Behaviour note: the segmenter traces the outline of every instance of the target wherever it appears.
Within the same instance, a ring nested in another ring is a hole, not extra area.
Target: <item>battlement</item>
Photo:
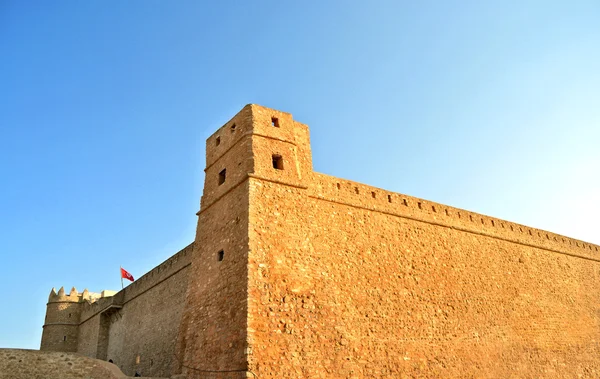
[[[113,295],[117,292],[115,291],[104,290],[100,293],[89,292],[88,289],[84,289],[84,292],[79,293],[74,286],[68,294],[65,293],[64,287],[60,287],[58,293],[54,287],[50,292],[48,300],[48,303],[71,302],[77,303],[86,301],[90,302],[94,302],[103,297],[108,297]]]
[[[310,188],[309,197],[330,202],[344,204],[354,207],[450,228],[536,247],[550,251],[592,260],[600,261],[600,246],[547,231],[492,217],[482,214],[403,194],[389,191],[375,187],[318,173],[315,173],[313,184]]]

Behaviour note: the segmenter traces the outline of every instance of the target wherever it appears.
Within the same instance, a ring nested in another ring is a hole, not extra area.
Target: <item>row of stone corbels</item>
[[[385,190],[364,184],[343,179],[319,173],[314,173],[311,196],[370,210],[383,212],[399,216],[404,216],[414,217],[418,220],[461,229],[480,234],[503,238],[515,242],[563,253],[574,254],[589,259],[598,260],[597,254],[600,250],[600,246],[554,233],[520,224],[414,197]]]

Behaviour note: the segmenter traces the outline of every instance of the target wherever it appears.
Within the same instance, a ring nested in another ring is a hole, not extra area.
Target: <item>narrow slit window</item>
[[[219,261],[223,261],[224,257],[224,250],[220,250],[217,255],[218,262]]]
[[[437,212],[435,206],[432,206],[432,210],[434,213]]]
[[[275,117],[272,117],[271,120],[271,125],[274,127],[280,128],[279,119]]]
[[[353,188],[355,189],[355,193],[358,194],[359,194],[359,188],[357,187]]]
[[[376,198],[376,193],[373,191],[371,192],[372,198]]]
[[[215,143],[216,141],[216,146],[219,146],[221,142],[220,136],[218,137],[216,137]]]
[[[66,341],[67,339],[67,337],[65,336],[63,336],[63,341]]]
[[[421,202],[418,202],[418,208],[421,209],[422,209],[422,205]]]
[[[405,199],[403,199],[403,204],[406,206],[408,206],[408,201]]]
[[[336,186],[338,190],[342,187],[341,186],[340,183],[337,183]]]
[[[236,124],[234,124],[236,123],[232,124],[230,128],[231,132],[231,133],[235,132],[236,128]]]
[[[221,185],[225,182],[226,178],[226,169],[224,169],[220,172],[219,173],[218,184]]]
[[[283,159],[281,155],[273,155],[272,158],[273,169],[283,170],[284,168]]]
[[[391,203],[392,203],[392,199],[391,195],[388,195],[387,198],[388,198],[388,202]]]

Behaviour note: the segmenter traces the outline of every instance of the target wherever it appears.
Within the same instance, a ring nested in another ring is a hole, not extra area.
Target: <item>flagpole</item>
[[[124,288],[123,283],[123,277],[121,269],[122,269],[122,266],[120,266],[120,274],[122,289]]]

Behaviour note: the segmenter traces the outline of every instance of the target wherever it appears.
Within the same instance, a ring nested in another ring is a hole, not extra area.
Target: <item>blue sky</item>
[[[600,244],[598,221],[600,210],[600,7],[599,1],[422,1],[231,2],[171,1],[4,1],[0,1],[0,281],[4,294],[0,314],[0,347],[39,348],[46,300],[51,287],[96,291],[119,288],[119,264],[138,277],[193,240],[203,183],[204,140],[247,103],[256,103],[292,113],[295,119],[310,125],[314,165],[316,171],[455,206]]]

